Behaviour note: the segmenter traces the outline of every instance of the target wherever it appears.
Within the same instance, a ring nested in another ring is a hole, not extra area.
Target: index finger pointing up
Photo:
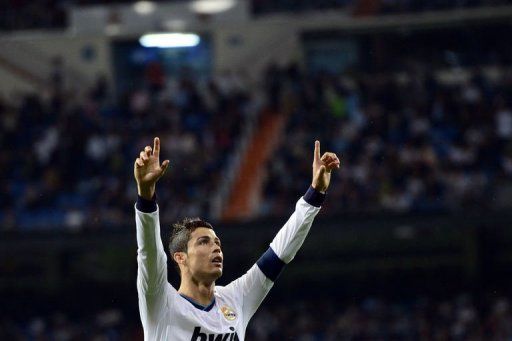
[[[320,143],[317,139],[315,142],[314,159],[315,163],[316,162],[320,161],[321,158],[320,153]]]
[[[159,157],[160,147],[160,141],[158,137],[155,137],[154,139],[154,143],[153,154],[154,156]]]

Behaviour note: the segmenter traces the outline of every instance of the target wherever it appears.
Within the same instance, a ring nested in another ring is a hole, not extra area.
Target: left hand
[[[325,193],[329,185],[331,176],[331,170],[340,168],[340,162],[336,154],[331,152],[326,152],[320,157],[320,141],[315,141],[314,155],[313,166],[312,164],[313,172],[313,176],[312,187],[321,192]]]

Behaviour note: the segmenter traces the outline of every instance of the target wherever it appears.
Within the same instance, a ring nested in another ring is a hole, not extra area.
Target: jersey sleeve
[[[159,211],[155,200],[149,201],[139,197],[135,209],[135,213],[137,236],[137,261],[138,265],[137,282],[137,287],[141,320],[146,330],[148,326],[158,321],[167,303],[167,292],[168,288],[167,277],[167,258],[164,251],[160,235]]]
[[[274,238],[269,248],[251,268],[248,272],[225,287],[233,290],[235,295],[241,300],[245,327],[271,288],[285,264],[289,263],[293,259],[303,243],[309,231],[315,217],[318,213],[325,197],[325,194],[318,192],[311,187],[304,196],[300,198],[296,204],[295,211]]]
[[[270,248],[265,254],[273,252],[282,262],[287,264],[293,259],[305,240],[314,219],[320,210],[321,205],[325,198],[325,194],[321,193],[310,187],[304,196],[300,198],[296,204],[295,211],[277,234],[271,243]],[[262,263],[260,258],[258,264]]]

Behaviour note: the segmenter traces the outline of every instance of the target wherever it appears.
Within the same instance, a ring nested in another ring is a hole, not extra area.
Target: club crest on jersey
[[[224,306],[220,309],[224,316],[228,321],[232,321],[236,319],[236,313],[234,310],[227,306]]]

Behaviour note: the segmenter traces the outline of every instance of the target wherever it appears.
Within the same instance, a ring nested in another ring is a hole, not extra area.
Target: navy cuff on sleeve
[[[311,186],[309,188],[303,197],[305,201],[311,205],[316,207],[320,207],[323,203],[325,199],[326,195],[325,193],[322,193],[318,191]]]
[[[274,282],[277,278],[281,272],[284,267],[285,263],[279,258],[273,250],[269,247],[267,251],[261,256],[257,262],[258,266],[265,276]]]
[[[156,197],[156,193],[151,200],[149,200],[145,199],[140,196],[138,196],[136,204],[136,208],[140,211],[146,213],[151,213],[156,211],[157,210]]]

